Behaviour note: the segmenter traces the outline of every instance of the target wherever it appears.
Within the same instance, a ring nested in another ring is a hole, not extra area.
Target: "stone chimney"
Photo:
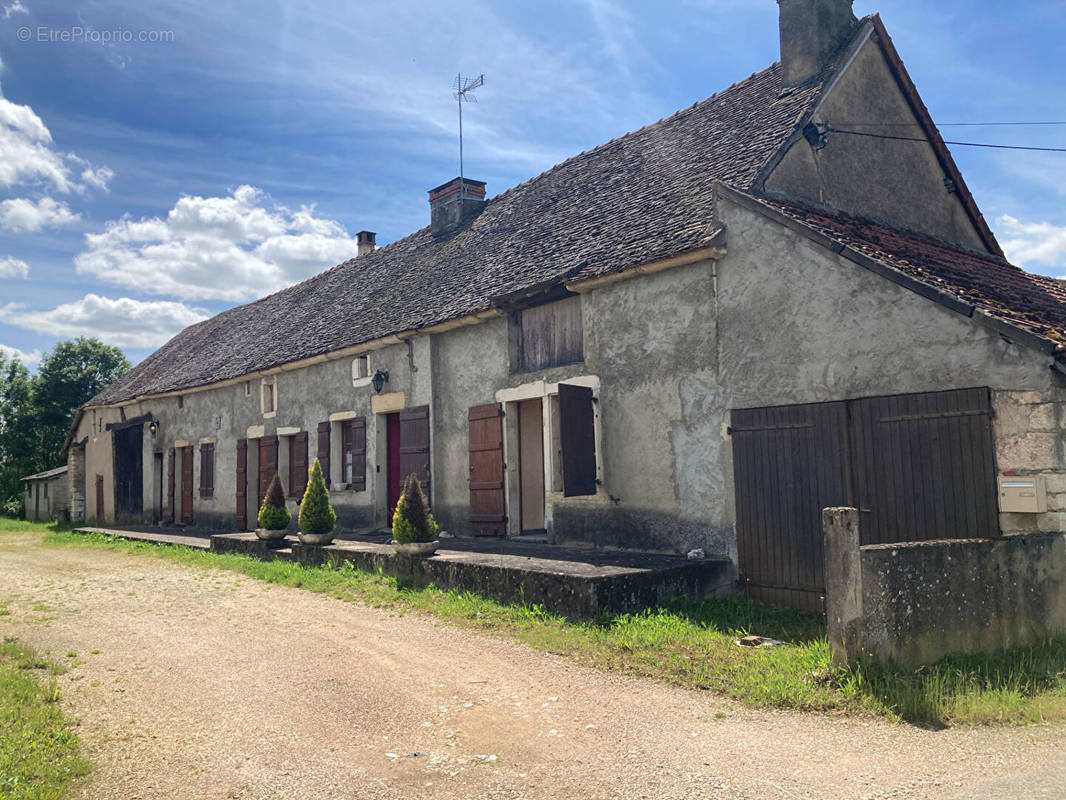
[[[431,231],[434,236],[444,236],[456,231],[480,214],[485,205],[485,182],[468,179],[456,178],[428,192],[431,211]]]
[[[376,247],[376,232],[364,231],[357,232],[357,256],[362,256],[374,251]]]
[[[852,10],[852,0],[778,0],[781,60],[784,89],[800,86],[817,75],[833,56],[850,40],[856,29],[858,22]]]

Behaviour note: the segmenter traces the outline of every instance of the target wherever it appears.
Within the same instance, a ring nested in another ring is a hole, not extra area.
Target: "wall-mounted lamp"
[[[378,369],[375,373],[372,379],[372,384],[376,393],[380,394],[384,385],[389,379],[389,375],[388,371]]]
[[[150,421],[148,426],[150,434],[153,436],[155,436],[158,430],[158,423],[154,420]]]

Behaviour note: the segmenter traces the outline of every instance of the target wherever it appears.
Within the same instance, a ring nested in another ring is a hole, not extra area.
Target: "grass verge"
[[[58,704],[60,694],[52,676],[61,673],[63,669],[41,658],[31,649],[8,637],[0,646],[0,798],[7,800],[56,800],[64,796],[71,782],[88,771],[88,764],[79,756],[79,741],[70,719],[63,713]]]
[[[749,705],[814,710],[831,713],[871,713],[924,725],[1046,722],[1066,719],[1066,638],[989,656],[955,657],[913,672],[862,664],[846,668],[833,667],[823,621],[797,612],[761,607],[735,596],[604,618],[590,623],[571,622],[536,606],[504,605],[467,592],[412,586],[401,580],[345,568],[309,567],[282,561],[267,562],[240,555],[225,555],[57,530],[44,537],[45,544],[112,549],[200,567],[233,571],[266,582],[303,589],[398,612],[424,612],[451,623],[496,634],[590,665],[657,678],[681,685],[720,692]],[[734,646],[735,639],[751,633],[779,639],[783,645],[753,650]]]

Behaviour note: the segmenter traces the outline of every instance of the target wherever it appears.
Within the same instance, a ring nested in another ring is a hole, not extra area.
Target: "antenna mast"
[[[462,120],[462,102],[476,102],[476,96],[471,92],[484,84],[484,78],[482,74],[473,79],[463,80],[459,72],[453,85],[453,96],[457,100],[459,108],[459,133],[460,179],[464,178],[463,165],[463,143]]]

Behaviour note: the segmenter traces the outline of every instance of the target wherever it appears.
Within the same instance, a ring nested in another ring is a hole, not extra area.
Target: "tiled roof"
[[[776,200],[758,199],[749,196],[749,200],[775,210],[835,242],[915,280],[921,284],[1042,339],[1057,356],[1066,358],[1066,284],[1057,279],[1029,273],[999,257],[958,248],[935,239],[893,229],[862,219]]]
[[[593,277],[700,248],[713,233],[713,184],[719,180],[746,189],[818,97],[818,83],[780,98],[780,71],[776,65],[676,114],[572,158],[490,200],[481,214],[468,228],[448,239],[436,240],[426,228],[377,251],[349,261],[297,285],[187,328],[88,403],[98,405],[208,384],[487,310],[495,297],[572,276]]]
[[[41,479],[47,479],[59,476],[67,472],[69,467],[63,465],[62,467],[56,468],[31,475],[21,478],[20,481],[25,481]]]

